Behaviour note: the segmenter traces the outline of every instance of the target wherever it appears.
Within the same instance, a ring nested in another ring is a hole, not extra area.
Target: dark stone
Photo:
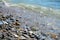
[[[9,35],[10,37],[9,33],[6,33],[8,37]]]
[[[18,17],[21,18],[23,17]]]
[[[15,20],[12,18],[10,18],[10,20]]]
[[[47,35],[45,33],[41,32],[42,35],[47,37]]]
[[[7,38],[7,40],[12,40],[9,38]]]
[[[36,37],[33,35],[32,35],[28,35],[32,38]]]
[[[14,16],[10,14],[9,16],[12,17]]]
[[[21,32],[24,34],[27,34],[27,32],[25,31]]]
[[[4,35],[3,33],[1,39],[4,39]]]
[[[16,21],[19,21],[17,18]]]
[[[12,29],[9,27],[5,29],[7,30],[7,31]]]
[[[41,39],[44,40],[46,39]]]
[[[35,35],[35,37],[37,40],[41,39],[39,37]]]
[[[0,26],[0,29],[2,29],[2,26]]]
[[[1,10],[0,13],[2,13]]]

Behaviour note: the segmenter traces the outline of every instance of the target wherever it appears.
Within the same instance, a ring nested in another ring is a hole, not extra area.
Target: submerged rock
[[[2,23],[4,22],[0,21],[0,26],[4,24]]]

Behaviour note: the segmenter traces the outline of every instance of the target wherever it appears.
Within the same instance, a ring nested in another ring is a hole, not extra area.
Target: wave
[[[20,7],[24,9],[28,9],[33,11],[40,12],[40,13],[43,13],[47,15],[50,15],[51,14],[51,15],[54,15],[58,17],[60,16],[60,9],[53,9],[53,8],[49,8],[49,7],[43,7],[43,6],[39,6],[39,5],[30,5],[30,4],[19,3],[19,4],[11,4],[10,6],[17,6],[17,7]],[[58,15],[58,16],[57,15]]]
[[[21,7],[21,8],[30,10],[38,12],[43,13],[46,15],[56,16],[56,17],[60,18],[60,9],[55,9],[47,7],[46,7],[39,5],[34,5],[22,3],[15,4],[9,3],[10,6],[13,7],[11,6]]]

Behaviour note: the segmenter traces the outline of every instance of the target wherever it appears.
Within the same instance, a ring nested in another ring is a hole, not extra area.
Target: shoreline
[[[37,12],[42,13],[44,13],[46,15],[50,15],[54,16],[59,15],[56,17],[60,18],[60,8],[59,10],[57,9],[49,8],[37,5],[36,7],[36,5],[32,5],[21,3],[19,4],[10,4],[10,7],[15,7],[13,6],[18,7],[25,9],[26,9]]]
[[[8,5],[5,6],[11,7],[15,7],[13,6],[21,8],[26,9],[37,12],[42,13],[46,15],[56,16],[57,17],[60,18],[60,10],[51,8],[41,6],[37,5],[24,4],[24,3],[15,4],[9,3],[5,1],[4,3]],[[55,15],[59,15],[57,16]]]

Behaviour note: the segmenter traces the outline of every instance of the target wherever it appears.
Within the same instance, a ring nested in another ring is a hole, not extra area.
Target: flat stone
[[[15,22],[14,25],[19,26],[20,26],[20,23],[19,22]]]
[[[1,21],[5,24],[9,24],[5,21]]]
[[[20,36],[19,40],[20,39],[21,40],[25,40],[28,39],[23,36]]]
[[[30,38],[28,35],[24,34],[23,35],[24,37],[29,38]]]
[[[29,31],[30,34],[34,33],[32,32],[34,31]]]
[[[18,31],[14,28],[11,28],[11,31]]]
[[[37,27],[31,27],[32,32],[33,31],[36,31],[40,29]]]
[[[14,35],[17,39],[19,36],[17,34],[13,33],[11,34]]]

